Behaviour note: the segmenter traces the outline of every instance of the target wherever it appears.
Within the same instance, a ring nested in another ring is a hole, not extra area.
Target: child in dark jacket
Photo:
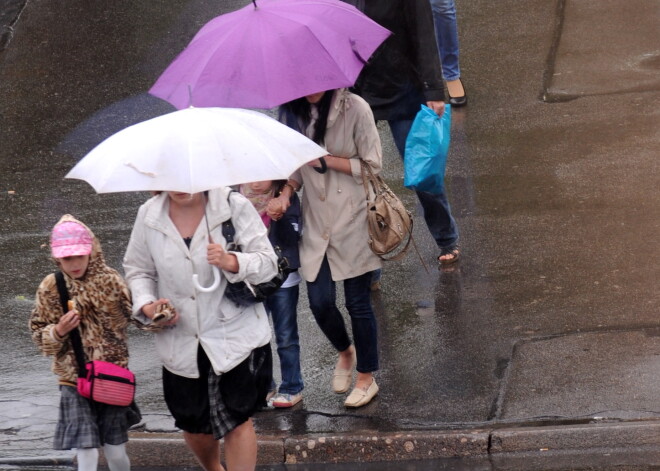
[[[289,272],[282,286],[272,295],[266,299],[265,305],[272,318],[280,363],[282,381],[276,392],[274,382],[268,402],[270,406],[277,408],[289,408],[302,401],[302,392],[304,385],[301,372],[299,339],[297,321],[297,307],[301,277],[298,271],[300,265],[298,248],[302,227],[301,205],[297,195],[293,194],[290,207],[279,220],[272,220],[266,213],[268,202],[280,193],[284,183],[279,181],[261,181],[241,185],[239,191],[251,201],[269,231],[269,239],[274,247],[279,249],[288,262]]]

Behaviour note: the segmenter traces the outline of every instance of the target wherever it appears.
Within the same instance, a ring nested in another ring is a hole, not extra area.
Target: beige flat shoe
[[[362,407],[367,404],[379,393],[379,388],[374,378],[367,390],[360,388],[354,388],[353,390],[347,398],[344,403],[345,407],[354,408]]]
[[[332,383],[332,388],[334,392],[339,394],[344,393],[350,388],[352,381],[353,371],[356,365],[356,357],[354,352],[353,354],[351,368],[349,369],[343,369],[336,366],[333,374]]]

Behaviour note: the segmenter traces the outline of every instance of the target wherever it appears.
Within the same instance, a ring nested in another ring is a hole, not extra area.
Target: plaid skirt
[[[141,414],[136,404],[134,403],[126,407],[113,406],[94,402],[79,395],[75,387],[61,385],[60,389],[61,393],[59,415],[54,438],[54,450],[65,450],[77,448],[98,448],[105,444],[118,445],[128,441],[128,429],[141,421]]]
[[[216,375],[203,348],[199,346],[197,362],[200,374],[200,378],[187,378],[174,374],[163,367],[163,377],[164,397],[169,410],[175,420],[175,427],[190,433],[213,434],[215,439],[220,439],[246,421],[257,411],[265,406],[265,398],[268,392],[272,378],[272,353],[269,343],[252,351],[248,358],[231,370],[220,375]]]

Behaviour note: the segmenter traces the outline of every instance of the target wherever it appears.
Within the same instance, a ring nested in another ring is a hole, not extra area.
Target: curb
[[[588,449],[608,449],[644,447],[656,447],[660,453],[660,421],[598,424],[563,426],[552,426],[528,429],[522,428],[513,428],[494,431],[491,436],[490,454],[501,453],[514,453],[536,451],[574,451]]]
[[[653,459],[660,465],[660,421],[647,421],[568,425],[536,426],[524,427],[520,425],[494,429],[481,428],[475,429],[378,433],[372,432],[337,434],[314,434],[306,436],[258,435],[258,465],[317,463],[347,463],[381,461],[385,460],[396,461],[447,458],[471,458],[498,457],[522,454],[577,453],[606,449],[611,450],[643,449],[658,453]],[[178,466],[195,466],[196,462],[191,453],[187,448],[180,433],[157,434],[146,432],[131,432],[128,447],[133,465],[157,467]]]
[[[485,456],[488,452],[489,432],[482,430],[471,431],[389,433],[383,434],[368,433],[360,434],[319,434],[302,437],[268,436],[260,436],[258,444],[258,464],[263,465],[311,463],[343,463],[394,460],[398,461],[454,457]],[[186,447],[182,438],[176,434],[170,434],[154,437],[147,433],[140,432],[132,434],[127,449],[133,465],[158,467],[195,465],[196,461]],[[177,462],[173,463],[171,458],[176,458]]]
[[[498,460],[511,458],[523,458],[522,470],[529,459],[565,460],[577,454],[602,453],[605,460],[621,455],[623,464],[629,464],[631,457],[639,456],[640,464],[660,466],[660,420],[651,419],[639,421],[545,426],[513,424],[501,426],[454,430],[438,430],[378,433],[373,431],[341,434],[313,434],[304,436],[258,434],[258,465],[319,463],[347,463],[454,458],[489,459]],[[128,452],[133,466],[163,468],[197,466],[197,462],[187,448],[180,432],[162,433],[136,431],[129,433]],[[60,466],[72,464],[72,459],[59,457],[21,458],[0,458],[0,465],[27,466]],[[101,464],[106,464],[101,455]]]

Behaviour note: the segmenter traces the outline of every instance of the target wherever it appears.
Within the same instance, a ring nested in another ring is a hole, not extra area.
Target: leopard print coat
[[[126,284],[118,272],[105,264],[99,241],[90,230],[93,238],[93,248],[87,270],[82,278],[74,279],[64,274],[69,295],[81,317],[80,331],[84,350],[87,360],[104,360],[127,368],[128,362],[127,329],[131,317],[132,309],[130,293]],[[77,364],[68,334],[61,338],[56,332],[55,327],[63,313],[54,274],[49,274],[41,283],[36,294],[36,302],[29,321],[29,326],[33,340],[44,355],[53,356],[52,371],[58,376],[60,384],[76,385],[77,375]],[[69,215],[65,215],[60,220],[82,223]]]

